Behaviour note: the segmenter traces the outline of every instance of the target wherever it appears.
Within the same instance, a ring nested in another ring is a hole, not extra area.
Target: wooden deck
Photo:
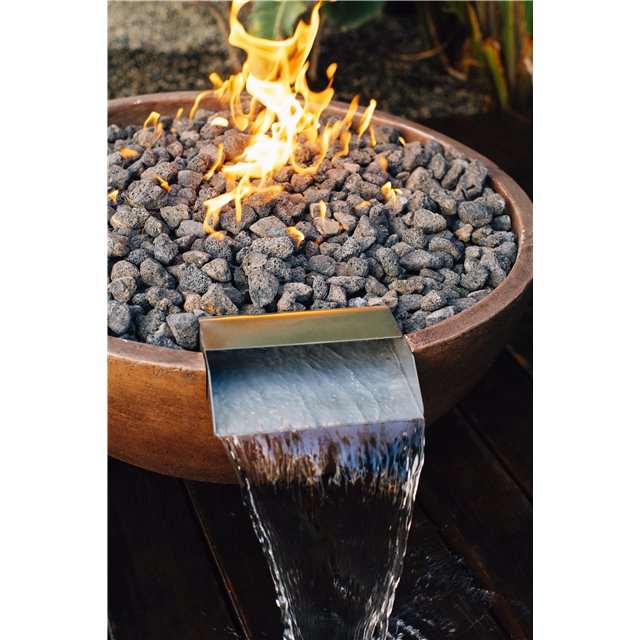
[[[486,377],[454,410],[426,430],[426,454],[402,578],[398,589],[390,627],[391,636],[408,640],[532,638],[532,316],[530,308],[508,345]],[[215,640],[220,639],[281,640],[282,628],[270,574],[241,499],[239,487],[189,482],[148,472],[110,459],[109,474],[109,639],[115,640]],[[531,126],[511,117],[491,115],[424,123],[473,147],[496,162],[531,194]]]

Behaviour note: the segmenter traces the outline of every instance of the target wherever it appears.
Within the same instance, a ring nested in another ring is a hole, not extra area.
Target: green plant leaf
[[[533,2],[530,0],[525,0],[524,5],[524,9],[526,29],[528,35],[533,35]]]
[[[382,11],[385,4],[385,0],[366,0],[362,1],[344,0],[340,0],[323,6],[322,11],[329,25],[336,27],[351,28],[355,28],[378,16]]]
[[[507,108],[509,105],[509,92],[504,69],[501,58],[500,51],[500,44],[495,40],[487,37],[482,43],[481,47],[486,59],[487,64],[495,86],[501,108]]]
[[[306,12],[307,8],[303,1],[295,0],[255,0],[250,5],[251,9],[248,19],[248,31],[253,35],[272,40],[279,40],[291,35],[301,16]]]
[[[516,83],[516,69],[518,54],[516,47],[516,8],[518,6],[514,0],[502,0],[503,25],[502,42],[503,58],[506,69],[506,73],[509,86],[513,91]]]

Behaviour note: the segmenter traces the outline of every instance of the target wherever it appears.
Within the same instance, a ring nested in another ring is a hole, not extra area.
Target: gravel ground
[[[397,131],[383,126],[375,129],[377,145],[372,149],[368,134],[352,142],[348,156],[325,159],[316,174],[295,174],[289,166],[279,170],[271,183],[281,190],[276,196],[254,195],[244,200],[240,223],[229,205],[221,210],[220,227],[226,235],[221,240],[204,232],[205,200],[226,192],[226,180],[220,172],[204,179],[222,143],[225,163],[242,153],[248,137],[229,126],[211,125],[212,116],[230,117],[228,112],[210,114],[200,111],[192,122],[163,117],[164,131],[159,139],[153,127],[108,127],[108,189],[119,191],[108,200],[108,328],[110,334],[163,347],[197,349],[198,317],[387,305],[404,332],[415,331],[442,321],[475,304],[503,281],[515,261],[517,247],[504,199],[486,186],[487,168],[452,148],[445,152],[437,142],[402,144]],[[296,160],[304,165],[314,161],[315,147],[305,143],[298,148]],[[389,182],[398,191],[391,194],[382,187]],[[294,234],[301,232],[305,239],[297,243]]]
[[[423,48],[418,24],[413,14],[385,14],[356,29],[348,31],[326,30],[321,40],[319,69],[323,71],[333,60],[339,65],[335,80],[336,98],[347,102],[358,92],[365,104],[371,98],[378,100],[379,109],[414,120],[423,121],[428,118],[475,114],[490,109],[492,89],[481,77],[465,82],[456,79],[422,61],[412,62],[402,61],[397,54],[418,52]],[[208,75],[215,70],[224,78],[233,72],[225,36],[221,34],[211,9],[196,2],[109,2],[109,80],[108,93],[110,98],[165,91],[209,89]]]

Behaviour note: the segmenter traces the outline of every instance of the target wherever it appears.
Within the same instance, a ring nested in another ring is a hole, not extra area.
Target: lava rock
[[[108,305],[107,326],[117,336],[127,333],[131,323],[131,313],[129,307],[125,303],[115,300],[109,300]]]
[[[192,313],[178,313],[166,315],[166,321],[176,343],[183,348],[192,350],[197,348],[198,344],[199,326],[198,320]]]
[[[140,276],[143,283],[148,286],[155,286],[169,288],[175,286],[175,280],[157,260],[150,258],[148,258],[140,264]]]
[[[202,266],[202,272],[213,281],[218,282],[229,282],[231,279],[231,273],[228,262],[222,258],[217,258],[208,262]]]
[[[253,303],[256,307],[263,308],[268,306],[273,303],[278,292],[279,282],[277,278],[271,274],[265,271],[254,269],[248,275],[248,283],[249,295]]]
[[[172,206],[160,207],[160,215],[170,229],[173,230],[177,229],[181,222],[190,218],[189,213],[189,207],[185,204],[179,204]]]
[[[200,269],[193,264],[189,264],[183,272],[182,276],[179,281],[178,287],[179,291],[186,292],[188,291],[200,294],[204,294],[212,284],[212,280]]]
[[[463,223],[469,224],[475,228],[478,228],[490,224],[493,218],[493,215],[490,209],[482,204],[473,201],[471,202],[463,202],[458,205],[458,211],[460,219]]]

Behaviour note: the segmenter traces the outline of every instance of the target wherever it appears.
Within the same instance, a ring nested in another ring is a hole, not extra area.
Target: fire
[[[400,143],[404,146],[406,145],[406,141],[405,140],[402,136],[398,136],[398,139]]]
[[[222,162],[223,155],[224,151],[223,144],[219,143],[217,150],[217,155],[216,159],[211,167],[204,176],[204,180],[209,180],[213,176],[215,172]]]
[[[160,176],[156,174],[153,176],[158,180],[159,184],[160,187],[166,191],[170,191],[170,187],[168,183]]]
[[[300,21],[291,37],[280,41],[273,41],[248,34],[239,20],[239,12],[249,0],[233,0],[230,12],[230,44],[245,50],[247,57],[241,72],[223,81],[214,71],[209,78],[214,88],[199,94],[190,112],[190,118],[194,117],[202,98],[211,94],[228,105],[232,124],[239,130],[250,134],[249,143],[242,154],[232,161],[222,163],[223,154],[219,147],[217,159],[204,177],[208,179],[217,171],[221,171],[227,179],[229,191],[204,202],[206,212],[204,227],[208,233],[213,233],[218,225],[222,208],[233,203],[238,220],[242,215],[242,200],[254,194],[276,195],[282,188],[269,185],[273,172],[288,164],[298,173],[315,173],[332,150],[332,157],[347,156],[352,135],[350,130],[358,105],[357,96],[353,99],[345,117],[323,125],[320,119],[323,112],[330,103],[334,94],[332,86],[337,64],[331,63],[326,70],[327,84],[324,90],[313,92],[308,85],[306,75],[309,64],[307,60],[319,28],[321,2],[317,3],[311,11],[308,23]],[[372,146],[376,144],[371,121],[377,101],[371,100],[357,126],[359,140],[368,129]],[[296,150],[303,140],[314,152],[313,163],[305,165],[296,160]],[[156,113],[155,119],[148,118],[144,125],[162,126]],[[216,116],[211,124],[229,125],[228,119]],[[251,99],[247,102],[242,100],[247,93]],[[326,213],[326,203],[320,214]]]
[[[215,117],[210,121],[210,125],[228,127],[229,123],[227,119],[223,117]]]
[[[159,121],[160,113],[152,111],[144,122],[143,127],[144,129],[148,126],[153,126],[157,131],[158,129],[162,130],[163,125]]]
[[[327,207],[326,203],[322,200],[321,199],[318,203],[318,208],[320,213],[321,223],[322,228],[324,233],[326,230],[326,215]]]
[[[300,246],[300,245],[304,239],[304,235],[298,228],[291,226],[287,230],[287,234],[294,240],[296,245],[297,250]]]
[[[126,147],[124,147],[120,150],[120,154],[122,158],[127,159],[136,158],[140,155],[139,152],[133,149],[130,149]]]
[[[155,138],[152,143],[160,139],[163,133],[163,124],[159,120],[161,114],[153,110],[144,122],[143,127],[144,129],[148,126],[153,126],[155,131]]]
[[[116,204],[116,199],[119,192],[119,191],[120,190],[116,189],[108,193],[107,197],[115,204]]]
[[[381,190],[384,196],[387,201],[395,202],[396,198],[396,195],[401,193],[401,189],[394,189],[390,181],[382,185]]]

